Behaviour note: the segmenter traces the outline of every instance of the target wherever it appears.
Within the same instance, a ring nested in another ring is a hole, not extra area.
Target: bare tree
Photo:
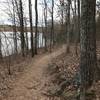
[[[69,53],[70,51],[70,28],[71,30],[70,23],[70,12],[71,8],[70,10],[71,0],[67,0],[68,2],[68,18],[67,22],[68,20],[67,25],[67,43],[66,52]]]
[[[36,19],[35,24],[35,54],[37,54],[37,41],[38,29],[38,13],[37,4],[37,0],[35,0],[35,21]]]
[[[52,6],[51,17],[52,21],[51,19],[51,29],[50,42],[50,51],[51,53],[51,49],[54,44],[54,0],[52,0]]]
[[[47,51],[47,2],[48,1],[44,0],[44,7],[45,5],[44,10],[44,16],[45,28],[44,36],[45,40],[45,51]]]
[[[1,32],[0,34],[0,60],[2,57],[2,48],[1,37]]]
[[[34,49],[33,36],[33,24],[32,20],[33,22],[32,17],[32,7],[31,0],[29,0],[29,12],[30,24],[31,36],[31,48],[32,58],[34,55]]]
[[[20,16],[20,30],[21,34],[20,32],[21,38],[21,46],[22,52],[22,56],[25,56],[25,44],[24,31],[24,23],[23,18],[24,20],[23,15],[23,7],[22,0],[19,0],[19,4],[20,14],[19,12]]]
[[[27,18],[26,17],[24,18],[25,22],[24,20],[25,24],[25,41],[26,39],[25,43],[26,49],[26,54],[28,54],[29,48],[29,40],[28,36],[27,23]]]
[[[16,23],[16,10],[14,0],[12,0],[13,10],[13,33],[14,45],[14,53],[16,54],[18,52],[17,47],[17,36]]]

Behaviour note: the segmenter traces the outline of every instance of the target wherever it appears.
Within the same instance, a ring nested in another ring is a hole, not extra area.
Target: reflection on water
[[[3,32],[5,33],[1,32],[0,31],[1,38],[2,48],[2,52],[3,56],[7,56],[13,54],[14,52],[14,45],[13,32]],[[38,42],[37,47],[41,48],[39,47],[44,47],[45,42],[44,44],[45,41],[43,37],[43,35],[44,34],[40,33],[38,35],[37,44]],[[20,46],[21,48],[20,35],[21,34],[17,33],[17,39],[18,49],[17,47],[19,53],[21,50]],[[29,48],[29,50],[31,46],[30,43],[31,45],[30,39],[31,35],[32,34],[28,33],[28,37],[29,41],[28,40]],[[35,34],[34,33],[34,35],[35,35]]]

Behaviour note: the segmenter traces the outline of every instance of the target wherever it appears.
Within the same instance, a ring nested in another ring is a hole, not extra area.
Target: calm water
[[[13,54],[14,52],[14,43],[13,36],[13,32],[3,32],[5,33],[0,33],[1,35],[2,48],[2,52],[3,56],[7,56]],[[43,37],[43,35],[44,34],[40,33],[38,35],[38,41],[37,39],[39,49],[40,47],[44,47],[45,42],[44,44],[45,40],[41,37]],[[17,36],[18,40],[17,38],[18,50],[19,53],[21,50],[20,46],[21,48],[20,35],[18,32]],[[31,46],[30,45],[31,41],[30,43],[30,38],[31,34],[29,33],[28,34],[29,43],[28,41],[29,47],[30,49]],[[34,35],[35,35],[35,34],[34,33]]]

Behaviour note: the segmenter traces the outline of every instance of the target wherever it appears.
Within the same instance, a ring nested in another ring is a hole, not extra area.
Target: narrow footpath
[[[45,77],[43,75],[44,72],[46,67],[47,67],[49,62],[54,58],[58,56],[63,53],[65,49],[63,45],[62,48],[59,49],[51,53],[43,55],[44,56],[37,57],[32,59],[32,61],[28,67],[27,65],[27,69],[24,72],[22,76],[20,76],[20,78],[14,82],[14,88],[9,92],[8,96],[4,99],[2,100],[49,100],[45,97],[43,97],[41,93],[42,91],[45,80]]]

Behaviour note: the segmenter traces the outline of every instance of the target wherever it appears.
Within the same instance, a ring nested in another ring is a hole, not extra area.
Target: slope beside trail
[[[2,100],[47,100],[47,98],[43,97],[41,93],[42,92],[42,88],[44,84],[45,80],[45,76],[44,78],[43,74],[45,70],[44,70],[48,65],[49,62],[54,58],[60,55],[64,52],[65,49],[63,45],[62,47],[55,51],[51,53],[47,54],[34,58],[33,59],[31,63],[30,62],[29,66],[26,67],[28,67],[24,72],[14,83],[14,88],[9,92],[7,97]]]

